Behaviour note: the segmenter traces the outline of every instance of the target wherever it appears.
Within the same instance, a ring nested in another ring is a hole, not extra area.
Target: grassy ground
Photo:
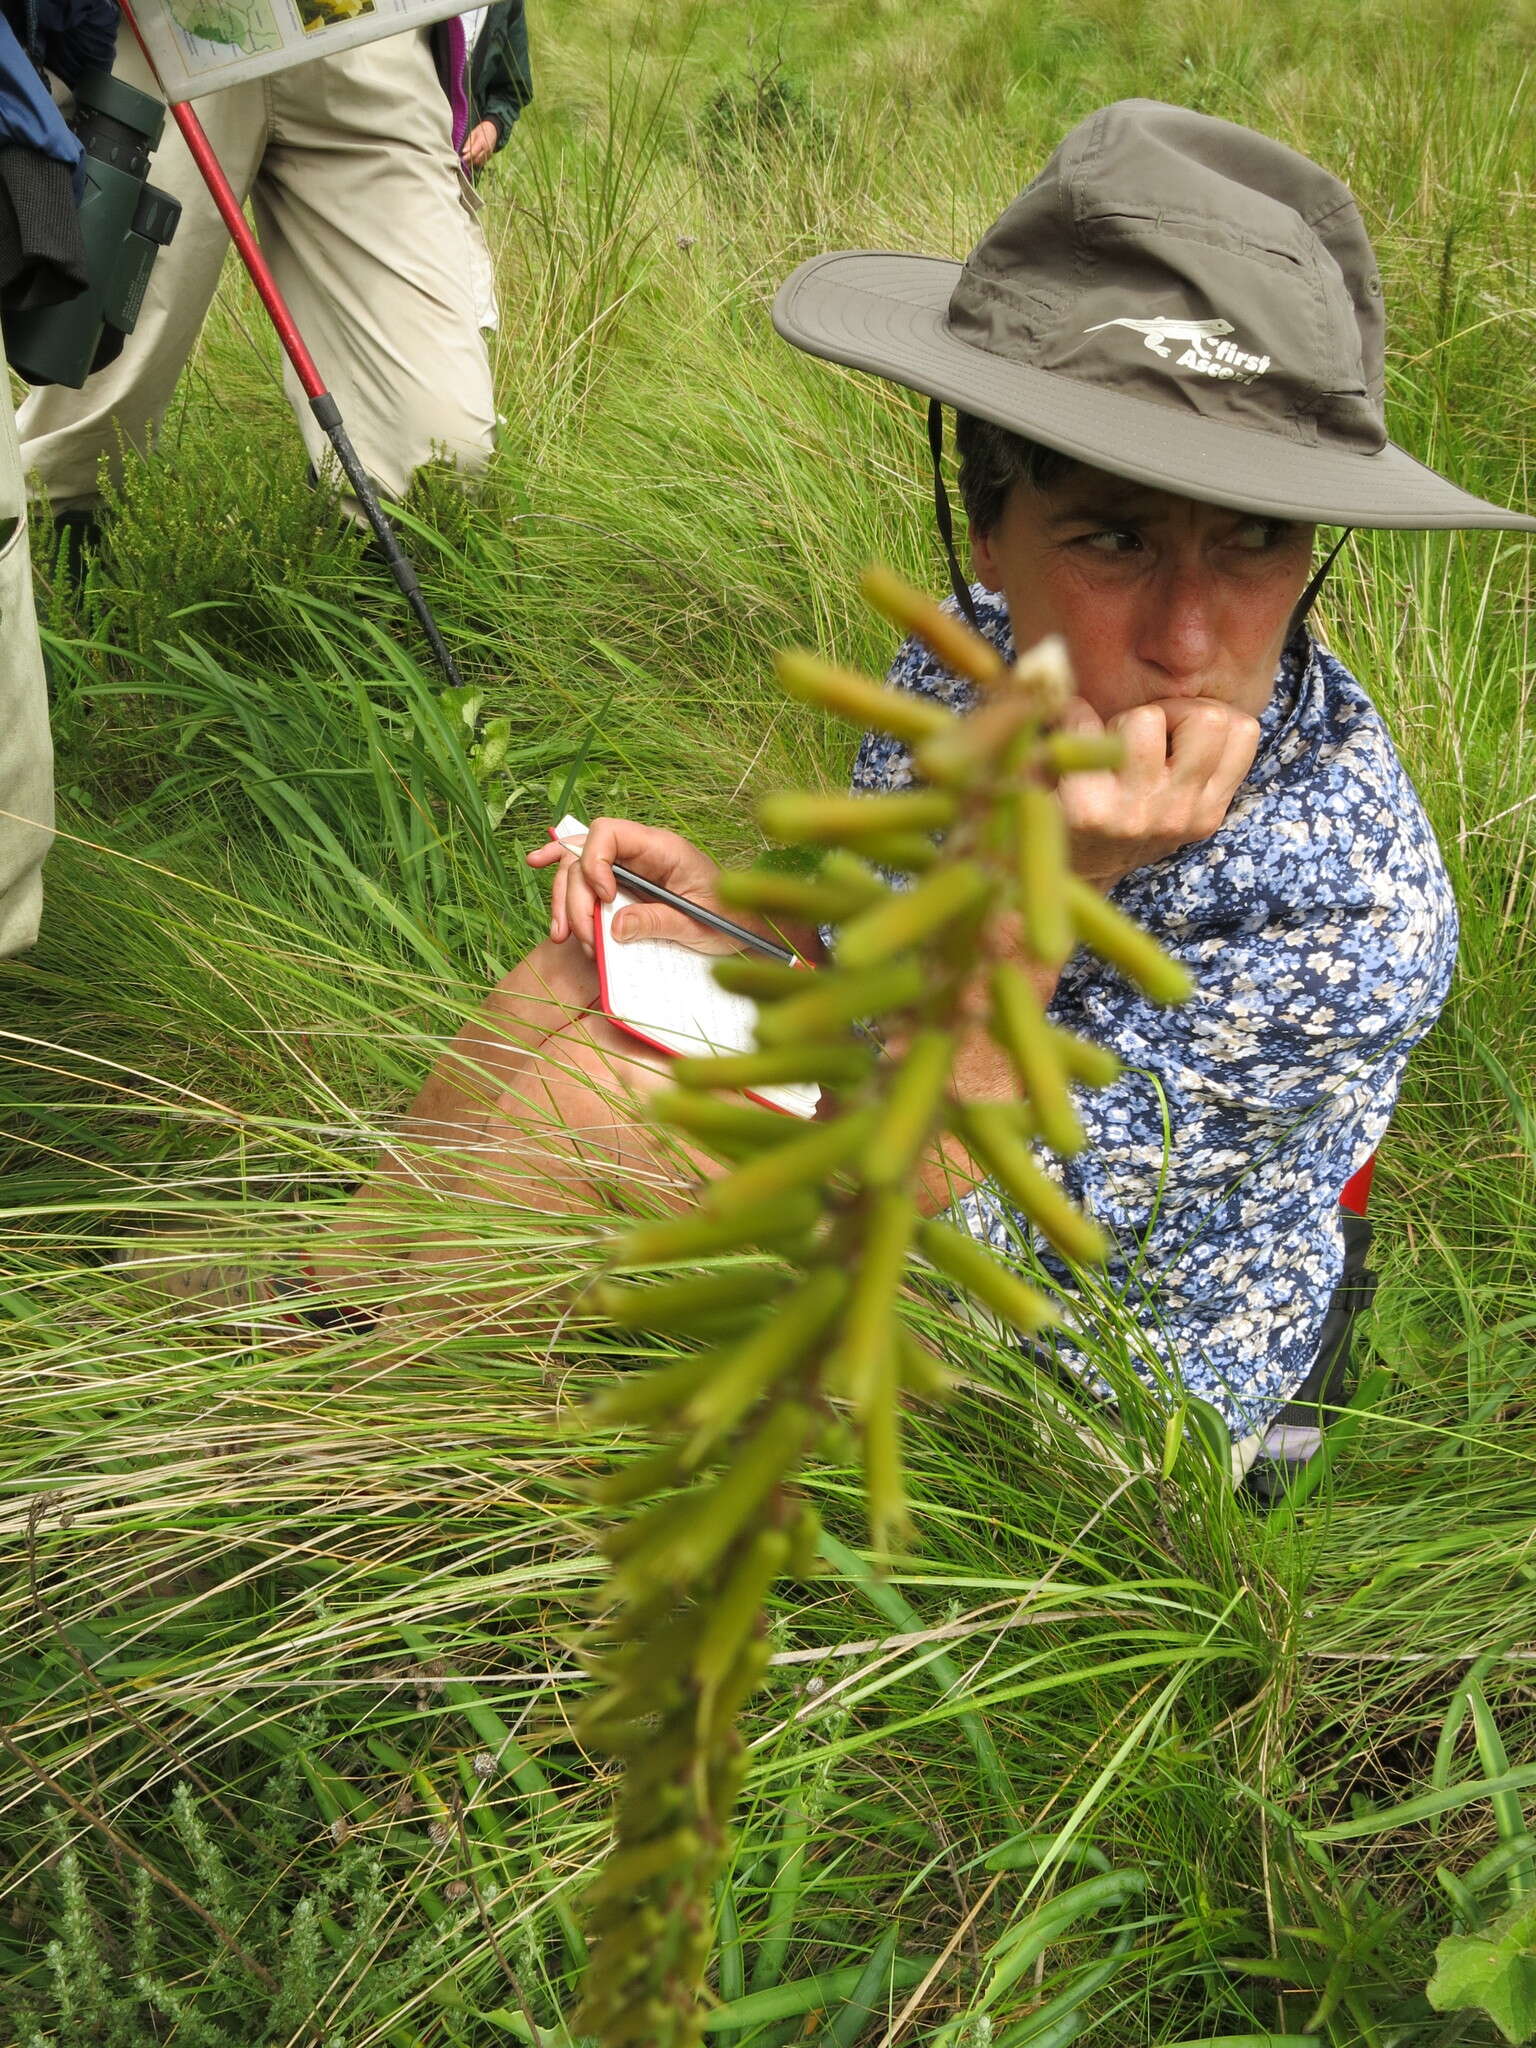
[[[1269,129],[1330,163],[1361,195],[1387,280],[1394,433],[1475,489],[1528,500],[1536,257],[1529,88],[1536,20],[1526,3],[1232,5],[720,0],[708,9],[611,3],[534,17],[540,97],[487,187],[502,294],[500,455],[474,499],[438,483],[416,503],[416,551],[480,705],[445,711],[391,597],[310,493],[254,307],[231,279],[157,460],[127,475],[110,558],[77,606],[40,570],[55,667],[63,816],[43,945],[0,971],[6,1183],[0,1315],[6,1466],[0,1810],[6,2038],[21,2043],[556,2043],[581,1949],[572,1907],[604,1839],[603,1775],[559,1734],[591,1544],[562,1405],[604,1362],[470,1328],[403,1370],[345,1342],[319,1357],[176,1321],[113,1248],[202,1232],[257,1264],[287,1261],[458,1015],[538,930],[541,902],[517,862],[557,799],[679,824],[726,856],[751,850],[747,797],[786,780],[843,775],[843,743],[769,690],[767,651],[795,637],[878,665],[887,640],[851,598],[851,571],[873,555],[938,588],[914,404],[784,350],[765,318],[774,284],[802,254],[843,244],[961,251],[1078,114],[1129,92],[1174,99]],[[1298,1512],[1257,1520],[1210,1485],[1126,1485],[974,1334],[948,1332],[966,1387],[948,1413],[917,1425],[920,1556],[888,1583],[853,1557],[787,1597],[720,1934],[713,2039],[747,2048],[811,2036],[834,2042],[1168,2042],[1275,2034],[1338,2045],[1497,2041],[1486,2018],[1432,2015],[1421,1994],[1438,1940],[1527,1894],[1534,1771],[1533,1068],[1531,605],[1524,541],[1358,536],[1330,590],[1328,632],[1382,704],[1449,854],[1465,927],[1457,993],[1410,1075],[1376,1184],[1382,1287],[1362,1359],[1378,1393],[1325,1488]],[[485,1256],[537,1290],[590,1263],[598,1224],[481,1218]],[[1144,1877],[1053,1941],[1032,1913],[1103,1864]],[[852,1480],[824,1477],[830,1519],[857,1543]],[[891,1970],[854,1983],[891,1929]],[[1451,1795],[1511,1769],[1503,1795]],[[1394,1810],[1440,1787],[1441,1811]]]

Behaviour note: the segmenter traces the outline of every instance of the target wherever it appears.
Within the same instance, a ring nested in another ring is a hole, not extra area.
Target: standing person
[[[39,67],[45,61],[68,81],[112,63],[117,11],[111,0],[52,0],[52,4],[21,6],[7,1],[0,13],[0,311],[7,315],[62,303],[77,295],[86,282],[84,245],[77,213],[82,146],[65,125],[45,88]],[[22,467],[14,419],[8,405],[0,437],[0,957],[31,945],[37,934],[42,902],[41,867],[53,833],[52,765],[45,677],[34,607]]]
[[[468,87],[469,115],[461,155],[467,171],[473,176],[505,145],[518,118],[534,95],[524,0],[493,0],[493,5],[462,17],[469,49]]]
[[[524,0],[495,0],[490,7],[475,10],[461,17],[467,49],[466,73],[467,122],[459,157],[465,177],[472,188],[492,156],[505,146],[513,126],[534,95]],[[494,264],[479,218],[483,202],[470,191],[473,212],[473,280],[479,326],[489,333],[499,326]]]
[[[463,31],[455,19],[434,30],[411,30],[210,94],[198,104],[204,128],[238,196],[252,201],[259,237],[280,288],[340,408],[364,468],[386,497],[402,499],[416,470],[439,454],[472,473],[490,458],[495,420],[489,365],[472,282],[474,235],[457,156],[467,117]],[[228,248],[228,234],[178,131],[170,127],[155,159],[155,181],[183,205],[177,235],[158,260],[138,323],[117,361],[78,391],[48,386],[29,395],[18,417],[25,472],[64,523],[90,536],[99,509],[101,464],[115,470],[122,442],[147,451],[206,317]],[[331,460],[329,445],[286,361],[285,390],[316,468]],[[159,90],[136,42],[119,49],[116,75],[147,92]]]

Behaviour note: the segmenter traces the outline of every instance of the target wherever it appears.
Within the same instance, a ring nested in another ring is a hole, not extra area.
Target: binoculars
[[[11,365],[29,384],[80,387],[89,375],[113,362],[136,322],[158,250],[171,241],[181,214],[180,202],[146,182],[150,155],[163,134],[165,108],[159,101],[104,72],[84,76],[76,86],[74,128],[84,146],[85,197],[80,212],[88,281],[84,290],[65,302],[6,317],[4,350]]]

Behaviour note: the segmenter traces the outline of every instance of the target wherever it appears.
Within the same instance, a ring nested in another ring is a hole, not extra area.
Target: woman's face
[[[1210,698],[1258,716],[1268,704],[1290,619],[1308,577],[1315,528],[1248,515],[1184,498],[1082,466],[1044,490],[1016,484],[994,531],[972,539],[978,580],[1005,598],[1020,651],[1052,632],[1065,639],[1078,692],[1105,721],[1134,705],[1171,699]]]

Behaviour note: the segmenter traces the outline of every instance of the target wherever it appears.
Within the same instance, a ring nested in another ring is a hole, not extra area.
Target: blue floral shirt
[[[1150,1385],[1174,1379],[1218,1409],[1236,1437],[1262,1430],[1310,1372],[1343,1257],[1338,1195],[1386,1132],[1410,1050],[1433,1024],[1450,988],[1458,937],[1454,897],[1429,823],[1380,717],[1359,684],[1334,656],[1309,641],[1283,655],[1253,764],[1217,834],[1126,875],[1111,898],[1192,970],[1198,989],[1185,1006],[1159,1008],[1097,958],[1080,951],[1064,968],[1049,1011],[1054,1021],[1114,1050],[1127,1069],[1110,1089],[1076,1094],[1090,1142],[1075,1159],[1042,1161],[1113,1239],[1107,1292],[1123,1303],[1135,1335],[1133,1364]],[[912,641],[897,655],[888,680],[963,710],[975,694]],[[858,753],[852,787],[866,793],[911,785],[911,761],[900,741],[870,733]],[[965,1224],[982,1239],[1016,1252],[1032,1233],[986,1185],[958,1204]],[[1014,650],[1004,602],[977,586],[972,593],[983,631],[1010,660]],[[1034,1247],[1053,1279],[1067,1288],[1068,1272],[1045,1246]],[[1062,1353],[1092,1376],[1089,1355],[1064,1337]]]

